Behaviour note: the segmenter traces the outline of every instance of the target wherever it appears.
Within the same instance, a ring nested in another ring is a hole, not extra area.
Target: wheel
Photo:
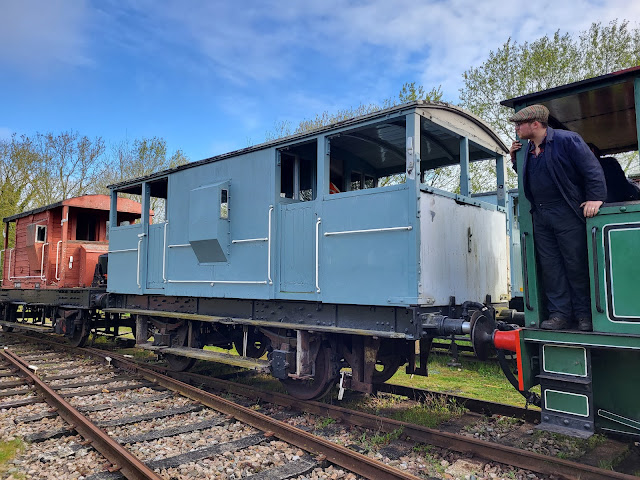
[[[301,400],[310,400],[317,399],[325,395],[333,386],[336,382],[339,371],[338,365],[333,359],[333,355],[329,347],[322,346],[319,350],[314,365],[314,374],[312,379],[306,380],[299,380],[290,378],[281,381],[290,395]]]
[[[397,371],[400,367],[406,363],[406,361],[401,355],[387,355],[379,357],[376,361],[376,365],[374,370],[372,379],[373,383],[383,383],[390,379]]]
[[[81,347],[85,346],[91,330],[88,312],[83,310],[76,310],[69,312],[70,316],[66,320],[67,324],[74,330],[70,335],[67,335],[67,340],[69,344],[75,347]],[[81,321],[80,323],[76,323],[76,317],[80,317]]]
[[[193,367],[196,363],[196,359],[179,355],[167,354],[163,354],[163,357],[166,361],[170,370],[177,372],[185,371]],[[188,347],[188,323],[186,323],[178,329],[172,338],[171,347]],[[194,335],[193,344],[189,347],[196,348],[202,348],[201,342],[194,328],[193,337]]]
[[[267,338],[263,335],[261,333],[251,330],[248,332],[246,356],[250,358],[259,358],[263,356],[267,348]],[[242,356],[243,352],[243,338],[241,336],[232,342],[238,354]]]

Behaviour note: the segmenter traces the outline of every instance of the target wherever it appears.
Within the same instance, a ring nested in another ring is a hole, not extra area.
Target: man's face
[[[524,121],[522,122],[515,122],[515,128],[516,134],[522,139],[533,139],[533,126],[531,121]]]

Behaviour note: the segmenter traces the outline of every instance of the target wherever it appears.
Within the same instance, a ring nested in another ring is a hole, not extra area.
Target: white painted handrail
[[[140,270],[141,246],[143,239],[146,235],[147,234],[141,233],[143,234],[138,234],[137,256],[137,284],[138,288],[141,288],[140,274]]]
[[[319,234],[321,219],[319,216],[316,223],[316,234],[315,257],[315,274],[316,292],[320,294],[319,277]]]
[[[351,234],[368,233],[380,232],[395,231],[408,231],[412,230],[412,226],[405,226],[401,227],[393,227],[372,229],[356,230],[347,231],[329,232],[325,232],[323,236],[331,236]]]
[[[41,275],[29,276],[12,276],[11,273],[11,266],[14,248],[10,249],[9,250],[9,264],[7,269],[8,271],[8,280],[12,281],[14,280],[35,279],[41,279],[42,281],[42,273]],[[44,245],[47,245],[45,244],[44,243],[43,248],[44,250]]]
[[[215,280],[167,280],[168,283],[209,283],[213,287],[216,283],[223,284],[267,284],[267,281],[227,281],[219,280],[221,281]]]
[[[172,245],[168,245],[168,248],[188,247],[191,247],[191,244],[176,244]]]
[[[113,250],[107,252],[110,254],[115,253],[136,252],[138,251],[138,248],[132,248],[130,249]]]
[[[167,282],[166,273],[166,266],[167,244],[167,228],[168,222],[165,222],[164,226],[163,245],[163,257],[162,270],[163,282],[165,283]]]
[[[42,245],[41,258],[41,272],[40,276],[41,280],[46,282],[46,277],[44,273],[44,255],[45,247],[49,245],[49,243],[45,243]]]
[[[61,240],[57,242],[56,249],[56,262],[55,279],[60,282],[61,278],[59,275],[59,263],[60,247],[63,241]]]
[[[269,286],[273,283],[271,276],[271,247],[272,225],[272,213],[274,209],[273,205],[269,205],[268,220],[268,262],[267,269],[268,269],[267,276]]]
[[[256,238],[254,239],[248,239],[232,240],[232,244],[244,243],[255,242],[259,242],[268,241],[268,238]]]

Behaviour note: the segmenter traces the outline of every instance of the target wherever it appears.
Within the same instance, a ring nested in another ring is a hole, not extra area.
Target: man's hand
[[[598,213],[600,206],[604,203],[601,201],[586,201],[581,204],[580,207],[583,208],[583,213],[585,217],[589,218],[594,216]]]
[[[516,157],[516,151],[520,150],[522,146],[522,144],[521,143],[517,141],[513,141],[509,151],[511,159],[512,162],[515,163]]]

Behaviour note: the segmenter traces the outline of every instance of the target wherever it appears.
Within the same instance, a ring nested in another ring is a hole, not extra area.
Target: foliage
[[[165,139],[157,137],[136,139],[132,141],[125,140],[108,149],[100,136],[93,139],[74,131],[58,133],[37,133],[31,136],[13,134],[10,139],[0,140],[0,219],[23,211],[54,203],[65,199],[88,194],[107,193],[106,185],[174,167],[189,162],[183,152],[178,150],[168,157]],[[9,233],[9,247],[13,246],[13,236]]]
[[[416,85],[416,82],[405,82],[401,88],[397,97],[392,97],[385,100],[381,104],[373,103],[366,104],[362,103],[356,107],[350,107],[331,113],[328,110],[318,114],[312,119],[305,119],[299,122],[296,128],[292,130],[292,125],[290,121],[286,120],[277,121],[274,125],[274,129],[266,133],[266,140],[269,141],[295,134],[305,133],[323,127],[339,123],[346,120],[412,101],[422,100],[432,102],[441,102],[443,97],[441,86],[432,89],[426,94],[423,85]]]
[[[511,98],[631,67],[640,64],[640,28],[629,28],[629,22],[615,20],[606,25],[598,22],[575,37],[558,31],[551,36],[547,35],[532,42],[519,43],[509,38],[500,49],[490,52],[487,60],[478,67],[472,67],[463,73],[464,86],[460,90],[461,105],[489,123],[509,146],[515,135],[514,129],[507,119],[513,111],[499,104],[501,100]],[[514,177],[510,171],[512,187]]]

